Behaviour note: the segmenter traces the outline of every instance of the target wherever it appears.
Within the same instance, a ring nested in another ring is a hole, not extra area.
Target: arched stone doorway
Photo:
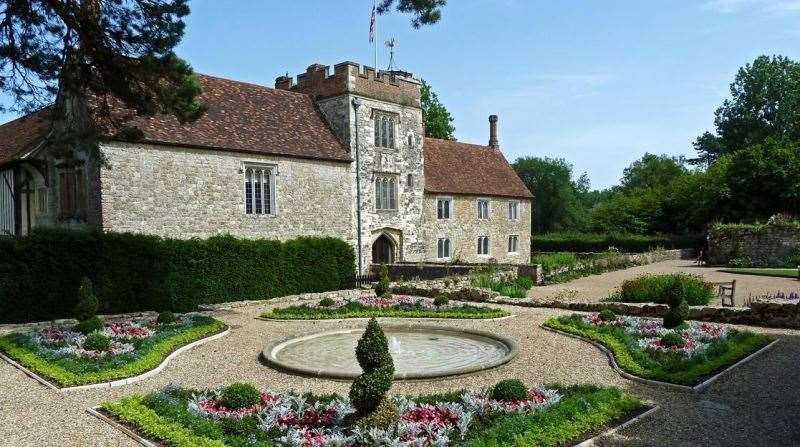
[[[374,242],[372,246],[372,262],[375,264],[389,264],[395,262],[395,247],[393,241],[385,234],[381,234]]]

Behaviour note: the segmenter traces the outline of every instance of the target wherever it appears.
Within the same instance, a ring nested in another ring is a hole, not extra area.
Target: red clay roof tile
[[[499,150],[484,146],[431,138],[424,138],[424,149],[425,192],[440,193],[496,196],[532,199],[533,196]]]

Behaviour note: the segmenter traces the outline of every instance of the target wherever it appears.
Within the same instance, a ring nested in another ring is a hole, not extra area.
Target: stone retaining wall
[[[741,260],[744,264],[756,266],[783,266],[790,256],[800,254],[800,227],[768,225],[756,226],[743,226],[721,226],[713,228],[709,233],[708,254],[708,263],[715,265],[727,264],[734,260]]]
[[[573,271],[591,269],[595,268],[607,271],[615,270],[619,268],[627,268],[631,266],[640,266],[669,260],[690,259],[693,255],[695,250],[689,249],[675,249],[671,250],[658,250],[642,253],[628,253],[618,254],[619,257],[611,260],[607,259],[591,259],[585,258],[581,259],[573,266],[567,266],[548,272],[543,272],[536,284],[545,284],[555,275]]]
[[[703,306],[690,306],[689,320],[748,325],[767,327],[800,329],[800,306],[793,303],[776,303],[772,302],[764,303],[754,302],[750,308]],[[594,303],[551,301],[526,301],[502,299],[492,299],[492,303],[513,305],[525,307],[537,307],[558,308],[576,311],[589,312],[597,312],[603,309],[610,309],[619,314],[624,315],[661,318],[668,309],[668,305],[649,303],[628,303],[612,302]]]

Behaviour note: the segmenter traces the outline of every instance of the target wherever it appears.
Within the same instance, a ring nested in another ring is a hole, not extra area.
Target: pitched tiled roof
[[[327,123],[311,97],[305,94],[274,89],[257,85],[197,74],[203,91],[200,100],[209,107],[205,114],[195,122],[182,124],[172,115],[158,115],[150,117],[134,116],[128,123],[141,129],[143,133],[142,142],[176,146],[214,149],[259,154],[282,155],[305,158],[350,162],[351,158],[340,141]],[[47,125],[32,115],[0,125],[0,164],[7,163],[46,133]],[[114,115],[123,116],[125,112],[120,110]]]
[[[270,154],[339,161],[351,161],[350,157],[309,95],[275,89],[253,84],[197,74],[197,78],[203,90],[200,100],[208,106],[206,113],[194,123],[181,124],[172,115],[159,115],[152,117],[136,117],[130,122],[144,132],[144,142],[160,144],[217,149],[262,154]]]
[[[3,165],[14,160],[25,152],[34,149],[36,146],[48,132],[50,123],[47,119],[47,109],[44,109],[6,123],[0,126],[0,165]]]
[[[499,150],[490,147],[432,138],[424,138],[424,149],[425,192],[526,198],[530,200],[533,196]]]

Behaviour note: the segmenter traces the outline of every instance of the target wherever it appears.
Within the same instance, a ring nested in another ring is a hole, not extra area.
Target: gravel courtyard
[[[564,301],[591,302],[597,302],[609,296],[624,280],[631,279],[643,274],[687,273],[699,275],[712,282],[726,282],[736,279],[736,305],[743,305],[744,301],[749,295],[781,290],[800,290],[800,282],[795,279],[726,273],[719,271],[722,267],[712,267],[698,266],[691,260],[670,260],[637,267],[584,277],[565,283],[534,287],[528,293],[529,298],[535,300],[547,300],[558,299]],[[717,306],[721,303],[710,303]]]
[[[489,386],[501,378],[517,377],[530,384],[552,382],[614,385],[661,406],[661,411],[601,442],[610,446],[791,446],[800,444],[800,427],[797,423],[800,404],[800,331],[753,328],[758,331],[778,336],[782,340],[773,349],[724,377],[702,394],[693,395],[625,380],[612,370],[605,355],[589,344],[542,330],[539,325],[549,317],[568,313],[557,309],[503,307],[518,316],[498,321],[464,321],[436,322],[448,326],[487,330],[516,339],[522,348],[519,356],[508,365],[473,375],[431,381],[395,382],[394,393],[419,393]],[[225,337],[200,346],[176,358],[158,375],[136,384],[104,390],[57,392],[46,389],[5,362],[0,362],[0,446],[130,446],[135,444],[123,434],[85,413],[86,408],[133,393],[145,393],[169,383],[201,388],[214,387],[234,381],[248,381],[264,388],[346,393],[350,383],[291,376],[271,369],[260,362],[258,355],[267,343],[287,336],[341,327],[363,326],[365,322],[267,322],[254,318],[271,305],[255,305],[218,312],[216,316],[231,326],[231,333]],[[588,290],[590,280],[601,281],[593,290],[599,291],[613,288],[612,279],[595,276],[575,281],[570,285]],[[651,270],[671,271],[681,267],[674,261],[650,266]],[[641,273],[646,267],[610,274],[618,280]],[[755,284],[759,277],[748,277]]]

